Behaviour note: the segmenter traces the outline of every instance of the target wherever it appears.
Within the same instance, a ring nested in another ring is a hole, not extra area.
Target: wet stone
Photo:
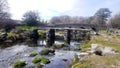
[[[61,59],[66,62],[68,60],[66,59]]]
[[[33,30],[30,36],[30,38],[37,40],[38,40],[39,36],[38,31],[37,33],[37,29]]]
[[[71,30],[65,30],[65,33],[64,38],[65,44],[70,44],[71,38]]]
[[[47,46],[52,46],[54,44],[55,38],[55,30],[53,29],[49,29],[47,32],[47,36],[46,40],[47,42]]]

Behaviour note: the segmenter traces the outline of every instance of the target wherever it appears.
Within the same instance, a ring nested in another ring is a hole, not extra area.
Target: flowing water
[[[32,53],[30,52],[35,52],[39,53],[42,49],[47,48],[43,46],[42,47],[38,45],[32,45],[32,43],[30,47],[30,45],[20,44],[15,44],[13,45],[8,47],[0,48],[0,68],[12,68],[12,64],[16,61],[21,60],[23,60],[27,62],[27,65],[23,68],[36,68],[34,64],[33,65],[32,60],[34,57],[30,57],[28,56]],[[55,51],[55,55],[46,56],[42,56],[38,54],[36,57],[45,57],[49,58],[51,62],[50,63],[43,66],[43,68],[70,68],[71,62],[74,56],[74,55],[79,53],[79,51],[75,51],[60,49],[62,50],[57,50]],[[75,45],[75,44],[78,45],[78,43],[76,42],[71,42],[70,49],[75,48],[76,48]],[[58,41],[54,42],[57,44],[61,44],[64,42]],[[41,44],[41,41],[39,41],[39,44]],[[45,45],[45,42],[44,43]]]

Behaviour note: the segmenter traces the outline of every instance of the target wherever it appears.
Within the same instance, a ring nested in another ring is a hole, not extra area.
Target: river
[[[27,62],[27,65],[23,68],[36,68],[34,64],[33,65],[32,60],[34,57],[30,57],[28,56],[32,53],[30,52],[35,52],[39,53],[42,49],[46,48],[46,47],[38,45],[39,44],[46,44],[44,43],[46,42],[42,43],[41,42],[40,40],[37,45],[31,44],[14,44],[10,46],[3,45],[6,47],[3,48],[2,46],[0,49],[0,68],[12,68],[12,66],[14,62],[19,60],[23,60]],[[70,66],[72,62],[71,62],[75,54],[79,54],[79,51],[74,51],[73,49],[78,47],[75,47],[75,44],[78,44],[76,45],[80,44],[76,42],[71,42],[70,49],[71,50],[58,49],[55,51],[55,55],[43,56],[39,54],[35,57],[43,57],[49,58],[51,62],[50,63],[43,66],[43,68],[70,68]],[[60,44],[64,42],[59,41],[55,41],[55,44]]]

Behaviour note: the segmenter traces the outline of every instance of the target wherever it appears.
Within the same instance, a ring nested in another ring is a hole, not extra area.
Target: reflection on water
[[[38,45],[46,45],[46,40],[39,40],[38,43]],[[64,44],[64,42],[62,41],[55,41],[55,44]]]
[[[81,49],[80,44],[81,43],[73,41],[69,44],[71,45],[68,45],[67,49],[65,48],[63,49],[70,50],[80,50]],[[46,45],[46,41],[44,40],[39,40],[37,45],[44,46]],[[64,44],[64,41],[54,41],[56,42],[54,43],[59,45],[60,44]]]
[[[1,47],[0,52],[0,68],[12,68],[12,64],[16,61],[21,60],[25,60],[27,62],[27,66],[26,64],[25,68],[35,68],[35,66],[32,62],[32,59],[35,57],[29,57],[29,54],[34,51],[34,52],[38,52],[37,53],[41,51],[41,50],[46,47],[42,47],[39,46],[35,47],[37,46],[32,47],[27,45],[17,44],[10,47],[7,47],[3,49]],[[60,50],[56,50],[55,55],[53,56],[46,56],[36,55],[39,57],[46,57],[50,59],[51,61],[52,62],[48,64],[43,66],[43,68],[69,68],[68,65],[69,67],[71,63],[71,59],[75,56],[74,55],[79,53],[80,52],[70,51]],[[55,43],[58,44],[62,44],[63,42],[56,41]],[[72,45],[73,47],[73,43],[71,43]],[[40,40],[39,42],[41,42]]]

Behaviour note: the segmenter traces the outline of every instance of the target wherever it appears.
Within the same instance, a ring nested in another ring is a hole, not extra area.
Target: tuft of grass
[[[77,63],[72,66],[72,68],[90,68],[90,62],[88,61],[83,60],[81,61],[79,62],[81,63]]]
[[[17,39],[19,36],[19,34],[17,34],[10,32],[11,33],[6,33],[8,34],[8,38],[15,39]]]
[[[37,55],[37,53],[35,52],[33,52],[28,56],[33,57]]]
[[[26,65],[25,61],[16,61],[18,62],[14,62],[13,67],[16,68],[22,68]]]

